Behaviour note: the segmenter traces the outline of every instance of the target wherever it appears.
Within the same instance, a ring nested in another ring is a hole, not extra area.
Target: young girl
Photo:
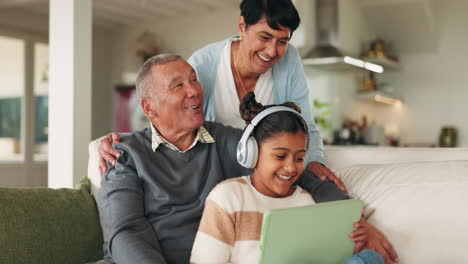
[[[263,213],[272,209],[310,205],[315,203],[310,194],[298,186],[294,185],[304,170],[304,158],[306,154],[308,141],[307,125],[299,114],[300,110],[294,103],[286,103],[282,105],[294,108],[298,112],[284,111],[274,112],[264,117],[254,128],[251,134],[258,145],[258,162],[254,158],[250,166],[255,168],[251,175],[227,180],[222,182],[215,187],[208,196],[199,229],[195,239],[190,263],[258,263],[260,248],[260,236],[263,217]],[[249,93],[244,98],[240,106],[241,117],[249,124],[263,110],[271,106],[264,107],[255,101],[254,93]],[[384,263],[382,258],[373,251],[364,251],[348,259],[346,263]],[[362,262],[351,262],[358,259]],[[376,261],[369,261],[372,257]]]

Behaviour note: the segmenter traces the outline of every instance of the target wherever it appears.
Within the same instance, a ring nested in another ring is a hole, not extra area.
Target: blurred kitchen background
[[[468,118],[465,113],[468,100],[468,83],[466,73],[468,66],[468,0],[295,0],[295,4],[301,15],[302,25],[294,34],[292,42],[301,52],[310,90],[310,101],[314,104],[313,114],[327,144],[414,147],[468,147]],[[130,131],[146,125],[135,105],[133,90],[136,72],[146,57],[161,53],[177,53],[188,59],[191,53],[207,44],[236,34],[236,25],[239,14],[239,0],[93,0],[92,79],[92,137],[97,138],[111,131]],[[49,47],[48,43],[49,23],[49,2],[45,0],[2,0],[0,4],[0,132],[0,174],[4,177],[33,171],[42,176],[27,180],[9,181],[10,186],[38,186],[47,181],[48,93]]]

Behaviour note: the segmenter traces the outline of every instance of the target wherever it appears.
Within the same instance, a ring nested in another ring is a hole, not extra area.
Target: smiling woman
[[[308,125],[309,137],[311,142],[306,162],[314,162],[318,166],[326,163],[322,140],[311,115],[311,107],[309,99],[309,92],[301,60],[297,49],[288,42],[300,23],[300,17],[293,3],[289,0],[243,0],[240,5],[240,14],[237,24],[238,35],[219,42],[210,44],[194,53],[188,60],[196,72],[205,94],[204,101],[205,120],[215,121],[238,128],[243,128],[245,123],[238,113],[238,105],[247,92],[254,92],[258,101],[264,105],[281,103],[285,101],[295,102],[303,111],[303,116]]]
[[[251,91],[255,92],[258,102],[265,104],[270,104],[279,99],[274,97],[277,89],[288,89],[279,79],[284,73],[272,70],[279,67],[278,63],[286,56],[285,60],[291,60],[295,64],[294,57],[298,52],[291,46],[288,54],[289,39],[300,24],[300,18],[293,4],[288,0],[273,1],[269,0],[256,1],[250,0],[243,0],[240,6],[241,12],[237,25],[238,37],[231,38],[220,43],[210,45],[194,53],[189,61],[195,69],[202,84],[207,93],[213,93],[214,98],[214,106],[210,106],[213,102],[205,102],[206,113],[208,117],[214,114],[216,120],[224,124],[231,125],[235,127],[242,128],[244,124],[237,111],[237,107],[244,96]],[[217,73],[213,76],[205,76],[208,56],[215,61],[214,68],[210,69],[210,73]],[[291,79],[291,83],[301,86],[296,93],[308,93],[306,83],[299,81],[295,84]],[[292,98],[280,98],[286,100],[293,101]],[[301,66],[300,59],[295,66]],[[292,74],[302,74],[301,70]]]

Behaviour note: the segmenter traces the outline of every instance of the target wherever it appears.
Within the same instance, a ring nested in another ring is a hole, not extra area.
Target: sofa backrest
[[[327,146],[325,149],[328,165],[332,170],[334,170],[360,164],[385,164],[398,163],[421,162],[437,161],[460,160],[468,160],[468,148],[405,148],[383,147],[343,147]],[[94,195],[100,187],[101,176],[98,169],[98,152],[99,142],[103,137],[90,141],[88,149],[89,153],[88,168],[88,176],[91,182],[91,190]]]
[[[344,183],[351,197],[362,200],[366,204],[365,215],[368,221],[384,233],[398,252],[400,259],[400,264],[424,263],[428,264],[449,263],[468,263],[468,256],[463,253],[468,243],[468,229],[466,225],[468,221],[468,212],[465,208],[468,201],[468,148],[402,148],[380,147],[332,147],[326,147],[328,165]]]
[[[351,197],[361,200],[366,204],[365,215],[368,221],[384,233],[398,252],[400,260],[399,264],[423,263],[428,264],[451,263],[468,263],[468,256],[465,251],[468,244],[468,211],[465,207],[468,203],[468,160],[463,161],[440,161],[361,165],[355,165],[335,170],[336,175],[343,181]]]
[[[334,170],[360,164],[384,164],[401,163],[424,162],[439,161],[462,160],[468,160],[468,148],[406,148],[384,147],[346,147],[326,146],[325,151],[329,167]]]

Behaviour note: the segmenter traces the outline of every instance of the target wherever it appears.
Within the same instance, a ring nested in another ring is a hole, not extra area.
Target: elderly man
[[[141,107],[151,123],[151,127],[124,137],[114,146],[121,154],[114,165],[105,174],[97,198],[101,221],[106,239],[106,256],[111,258],[104,262],[129,263],[188,263],[192,246],[202,213],[205,199],[215,185],[224,179],[251,174],[248,170],[240,166],[236,160],[236,147],[243,131],[211,122],[205,122],[202,107],[203,91],[191,66],[178,55],[159,55],[148,60],[142,67],[137,78],[137,94],[141,101]],[[304,175],[301,186],[312,193],[316,201],[345,198],[330,182],[322,182],[314,185],[315,177]],[[360,245],[375,249],[380,253],[393,250],[381,233],[372,229],[366,222],[363,230],[374,230],[364,237],[367,244],[361,242]],[[363,239],[362,234],[356,233],[357,238]],[[331,192],[327,187],[334,188]],[[324,198],[324,193],[330,196]]]

